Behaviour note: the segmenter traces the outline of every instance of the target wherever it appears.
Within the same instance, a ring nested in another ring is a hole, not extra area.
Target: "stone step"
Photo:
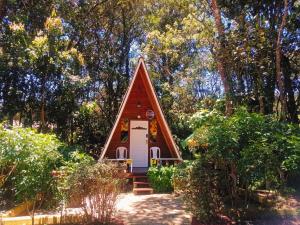
[[[133,188],[133,192],[135,195],[140,194],[153,194],[153,188]]]

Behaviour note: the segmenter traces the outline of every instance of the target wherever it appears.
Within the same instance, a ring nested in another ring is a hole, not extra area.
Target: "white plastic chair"
[[[121,159],[119,160],[126,159],[127,159],[127,148],[125,147],[118,147],[116,150],[116,159]]]
[[[160,148],[158,147],[151,147],[150,150],[150,158],[155,159],[160,159],[161,154],[160,153]]]

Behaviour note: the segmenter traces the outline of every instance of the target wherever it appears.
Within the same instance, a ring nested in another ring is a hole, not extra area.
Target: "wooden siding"
[[[115,158],[115,151],[117,147],[122,146],[126,146],[128,150],[128,154],[130,157],[130,151],[129,147],[130,141],[130,126],[129,128],[128,141],[125,143],[121,143],[120,133],[121,133],[121,124],[122,119],[135,120],[146,120],[150,121],[146,118],[146,111],[150,109],[155,112],[155,117],[158,122],[158,126],[157,139],[155,143],[153,143],[148,140],[148,148],[149,146],[148,153],[151,146],[156,146],[160,147],[161,151],[161,157],[165,158],[169,158],[176,157],[176,153],[171,153],[170,149],[166,142],[164,132],[162,121],[159,115],[157,107],[151,99],[157,96],[150,96],[145,87],[145,82],[142,77],[145,75],[142,70],[139,70],[137,76],[130,93],[129,92],[129,97],[121,116],[121,119],[117,125],[116,129],[108,146],[107,151],[104,157],[109,158]],[[141,107],[137,107],[137,103],[141,103]],[[140,118],[137,117],[140,115]]]

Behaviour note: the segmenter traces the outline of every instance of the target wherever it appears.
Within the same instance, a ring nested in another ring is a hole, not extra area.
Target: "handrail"
[[[105,158],[107,159],[103,159],[103,161],[107,160],[110,161],[130,161],[130,170],[132,174],[133,168],[133,160],[131,158],[125,159],[109,159]],[[154,159],[158,161],[159,163],[160,165],[162,161],[180,161],[180,159],[178,158],[152,158],[150,159]]]
[[[165,161],[169,160],[172,161],[176,161],[181,159],[177,158],[157,158],[157,160]]]
[[[119,159],[109,159],[105,158],[107,159],[103,159],[104,162],[105,160],[112,161],[122,161],[133,160],[129,158]]]

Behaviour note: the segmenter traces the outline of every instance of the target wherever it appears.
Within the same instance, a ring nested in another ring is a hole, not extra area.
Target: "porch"
[[[102,161],[109,161],[117,163],[125,163],[127,164],[127,168],[126,173],[131,174],[147,174],[149,167],[137,167],[133,165],[133,159],[129,158],[123,158],[119,159],[115,158],[117,159],[105,159]],[[150,166],[156,166],[154,165],[163,166],[167,166],[174,165],[179,162],[181,162],[181,160],[177,158],[152,158],[148,161],[150,161]]]

